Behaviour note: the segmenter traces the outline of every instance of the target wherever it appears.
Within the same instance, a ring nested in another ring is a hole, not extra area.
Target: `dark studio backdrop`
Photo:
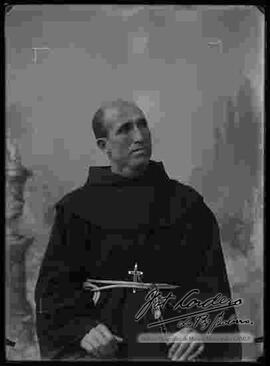
[[[199,191],[218,219],[228,274],[234,298],[241,297],[245,302],[238,311],[239,318],[252,320],[254,325],[244,329],[256,337],[263,336],[263,177],[264,15],[255,6],[91,5],[15,5],[5,17],[6,77],[7,176],[10,185],[7,191],[7,202],[15,201],[13,191],[22,187],[24,201],[19,208],[20,214],[8,215],[11,206],[7,206],[9,233],[16,227],[16,235],[6,241],[7,257],[6,335],[17,343],[15,347],[6,347],[9,360],[39,360],[39,352],[36,340],[33,296],[40,263],[45,250],[54,216],[53,206],[64,194],[84,183],[87,177],[89,165],[107,165],[107,160],[97,149],[91,129],[91,119],[101,102],[117,98],[134,99],[147,116],[152,133],[154,160],[163,161],[165,168],[170,176],[190,185]],[[243,345],[244,359],[253,360],[261,355],[262,345],[248,343]],[[16,169],[23,178],[14,181],[12,174]]]

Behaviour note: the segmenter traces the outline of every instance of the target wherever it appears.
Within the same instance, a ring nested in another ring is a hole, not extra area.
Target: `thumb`
[[[116,341],[120,343],[123,342],[123,338],[116,335],[113,335]]]

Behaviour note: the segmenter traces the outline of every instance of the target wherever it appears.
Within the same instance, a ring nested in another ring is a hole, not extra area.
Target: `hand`
[[[186,361],[184,360],[190,361],[195,360],[196,357],[201,354],[204,348],[204,344],[200,338],[198,332],[191,328],[184,328],[179,331],[173,334],[171,338],[169,343],[173,343],[168,352],[168,357],[173,361]],[[179,341],[185,336],[193,336],[197,338],[193,342],[192,339],[188,342],[187,341],[181,342]]]
[[[123,339],[112,334],[110,330],[106,326],[102,324],[98,324],[98,325],[90,330],[83,338],[80,343],[81,348],[82,348],[88,352],[99,358],[112,356],[116,352],[117,348],[117,342],[122,342]]]

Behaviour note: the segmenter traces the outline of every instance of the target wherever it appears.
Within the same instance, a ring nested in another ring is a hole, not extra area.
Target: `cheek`
[[[122,155],[128,153],[130,145],[130,143],[129,139],[123,139],[123,140],[115,142],[112,146],[112,152],[116,155]]]
[[[145,140],[149,140],[150,142],[151,138],[151,135],[149,130],[146,130],[143,135],[143,136]]]

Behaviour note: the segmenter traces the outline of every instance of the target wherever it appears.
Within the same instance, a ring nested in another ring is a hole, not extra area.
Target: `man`
[[[179,311],[188,314],[187,307],[180,304],[180,310],[176,302],[192,289],[198,289],[202,299],[207,300],[221,293],[229,299],[231,295],[219,239],[218,226],[212,213],[195,190],[168,177],[161,163],[151,161],[151,134],[144,114],[134,103],[118,100],[103,105],[93,117],[93,128],[98,147],[108,156],[110,167],[90,167],[88,182],[81,188],[70,193],[56,204],[56,216],[47,250],[42,263],[35,293],[37,329],[42,359],[99,359],[156,360],[237,359],[241,359],[241,347],[237,344],[205,344],[200,336],[203,332],[198,328],[173,322],[156,326],[155,321],[163,321],[177,315]],[[165,342],[139,342],[139,337],[148,333],[168,335]],[[180,342],[184,334],[198,336],[194,341]],[[87,291],[83,285],[88,278],[91,291]],[[239,328],[231,326],[225,331],[234,332]],[[226,313],[235,315],[232,306]],[[158,284],[165,284],[165,290],[160,290]],[[150,300],[156,296],[160,303]],[[161,304],[166,297],[167,304]]]

